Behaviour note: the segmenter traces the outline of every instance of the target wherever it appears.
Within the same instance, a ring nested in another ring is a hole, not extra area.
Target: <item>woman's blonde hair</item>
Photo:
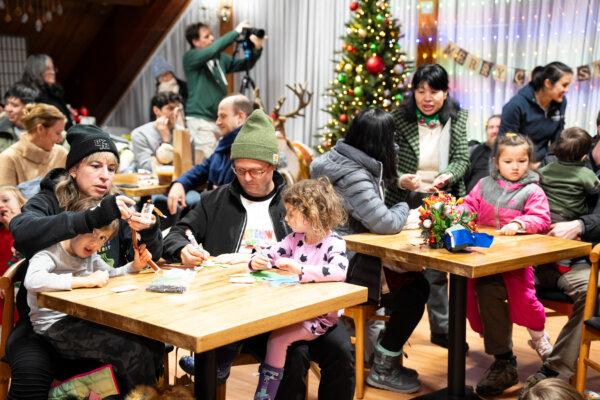
[[[0,193],[12,193],[16,198],[18,202],[20,207],[21,207],[26,203],[26,199],[23,195],[19,189],[14,186],[8,185],[0,185]]]
[[[341,198],[335,191],[333,187],[327,178],[320,178],[316,179],[309,179],[300,181],[285,190],[282,197],[285,202],[300,212],[308,221],[311,224],[316,235],[321,237],[325,236],[327,232],[340,225],[346,222],[347,215]]]
[[[25,106],[22,115],[21,120],[27,131],[31,133],[35,131],[36,127],[40,124],[47,128],[48,128],[55,124],[57,121],[66,119],[64,115],[54,106],[42,103],[30,103]]]
[[[73,208],[76,203],[81,199],[79,188],[74,178],[68,173],[65,175],[60,177],[55,186],[54,191],[61,208],[68,210]],[[114,162],[118,167],[118,160],[112,152],[97,152],[89,155],[78,162],[73,168],[74,168],[83,163],[87,164],[98,161],[103,161]],[[112,186],[107,194],[112,194],[116,193]]]
[[[523,400],[584,400],[581,394],[574,389],[570,384],[559,378],[550,378],[539,381],[537,384],[526,391],[523,396]]]

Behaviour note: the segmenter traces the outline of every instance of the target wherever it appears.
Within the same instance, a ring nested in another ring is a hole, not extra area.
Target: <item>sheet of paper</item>
[[[138,286],[134,285],[121,285],[123,286],[118,286],[111,289],[112,292],[118,293],[130,291],[139,289],[138,288]]]

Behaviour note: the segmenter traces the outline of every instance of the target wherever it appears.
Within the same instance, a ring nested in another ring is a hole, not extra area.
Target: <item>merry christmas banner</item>
[[[515,68],[485,60],[471,53],[452,42],[448,42],[441,52],[458,64],[486,78],[491,76],[495,80],[503,82],[507,81],[508,68],[512,73],[512,82],[518,86],[523,86],[531,71],[520,68]],[[581,65],[576,68],[576,77],[578,81],[586,81],[600,77],[600,60],[596,60],[589,65]]]

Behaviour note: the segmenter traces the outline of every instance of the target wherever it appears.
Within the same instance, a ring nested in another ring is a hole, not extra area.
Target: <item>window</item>
[[[26,43],[25,37],[7,36],[0,35],[0,97],[3,99],[4,94],[12,84],[16,82],[21,78],[27,56]]]

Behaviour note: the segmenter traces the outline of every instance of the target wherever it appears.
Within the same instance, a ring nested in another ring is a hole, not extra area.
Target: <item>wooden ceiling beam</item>
[[[176,21],[188,6],[191,0],[155,0],[145,7],[114,7],[93,41],[89,44],[76,63],[64,86],[69,98],[74,106],[85,105],[96,118],[99,124],[103,122],[144,65]]]
[[[99,4],[104,5],[112,5],[133,6],[139,7],[146,6],[150,4],[152,0],[82,0],[86,2]],[[76,1],[82,1],[78,0]]]

